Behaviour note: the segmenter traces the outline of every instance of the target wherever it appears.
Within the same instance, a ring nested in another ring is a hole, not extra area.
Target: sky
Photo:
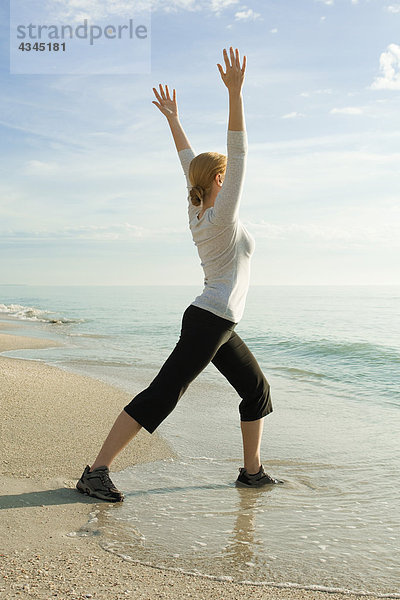
[[[212,150],[226,154],[228,95],[216,65],[223,62],[222,49],[232,46],[248,58],[243,94],[249,151],[239,218],[257,241],[251,271],[251,285],[400,285],[400,1],[386,0],[152,0],[151,9],[150,61],[147,72],[94,74],[17,74],[10,72],[9,6],[0,2],[0,284],[83,285],[203,285],[203,272],[187,223],[187,186],[167,122],[155,105],[152,88],[162,83],[176,89],[180,120],[196,154]],[[53,0],[52,4],[72,21],[98,18],[103,0]],[[130,0],[107,0],[113,16],[125,18],[135,3]]]

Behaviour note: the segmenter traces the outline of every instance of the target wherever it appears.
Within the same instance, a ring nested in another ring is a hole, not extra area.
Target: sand
[[[193,598],[208,600],[258,599],[329,600],[356,598],[358,596],[266,586],[244,585],[211,580],[197,576],[178,573],[129,562],[102,549],[97,538],[68,535],[84,529],[98,502],[75,491],[75,484],[86,464],[92,461],[115,418],[131,396],[125,392],[89,377],[71,373],[37,361],[0,357],[0,532],[0,597],[9,600],[20,598],[61,599],[81,600],[87,598],[110,600],[133,598],[142,600]],[[117,458],[110,470],[117,471],[131,465],[174,456],[172,449],[157,433],[151,435],[142,430],[132,443]],[[57,342],[0,333],[0,352],[22,348],[39,348],[55,346]],[[23,335],[24,327],[15,327],[15,331]],[[10,325],[0,323],[2,330]]]

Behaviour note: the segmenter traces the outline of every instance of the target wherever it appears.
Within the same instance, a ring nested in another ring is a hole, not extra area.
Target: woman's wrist
[[[233,99],[240,99],[242,96],[242,89],[232,89],[228,88],[228,93],[230,98]]]
[[[229,94],[229,111],[228,130],[234,130],[239,131],[245,129],[244,118],[243,104],[243,100],[240,92],[235,94]]]

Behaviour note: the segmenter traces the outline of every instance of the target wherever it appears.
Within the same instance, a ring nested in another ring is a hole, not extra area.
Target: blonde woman
[[[243,112],[242,91],[246,65],[246,56],[241,67],[238,50],[231,47],[229,58],[227,51],[223,50],[225,70],[217,64],[222,80],[229,92],[229,118],[227,136],[227,156],[214,152],[206,152],[195,156],[179,120],[175,88],[171,99],[168,86],[152,89],[158,101],[152,101],[167,119],[187,182],[189,226],[204,270],[205,280],[204,290],[184,312],[180,337],[174,349],[149,387],[138,394],[120,413],[92,466],[87,465],[77,485],[79,491],[107,501],[122,501],[124,496],[115,486],[109,476],[109,467],[116,456],[143,427],[151,434],[171,412],[189,385],[211,361],[236,390],[241,399],[239,406],[244,458],[244,466],[240,468],[236,482],[238,486],[258,487],[282,482],[265,473],[260,456],[260,449],[264,417],[272,412],[270,387],[254,356],[234,330],[242,317],[249,284],[250,260],[254,250],[254,241],[239,219],[239,206],[245,174],[247,150],[247,137]]]

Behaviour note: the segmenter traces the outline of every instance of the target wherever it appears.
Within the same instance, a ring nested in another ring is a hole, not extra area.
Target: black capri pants
[[[244,342],[235,332],[236,323],[218,316],[204,309],[191,305],[183,313],[180,337],[174,349],[155,378],[147,388],[134,397],[123,409],[149,432],[153,433],[163,420],[171,413],[189,385],[211,361],[222,374],[223,374],[242,399],[239,405],[240,421],[253,421],[261,418],[273,411],[270,393],[270,387],[255,358]]]

